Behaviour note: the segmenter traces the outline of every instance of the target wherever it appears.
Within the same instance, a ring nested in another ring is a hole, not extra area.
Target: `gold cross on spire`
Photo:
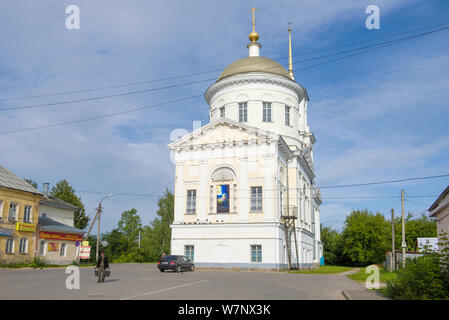
[[[254,6],[249,12],[251,13],[252,11],[252,19],[251,17],[253,28],[253,32],[255,32],[255,11],[257,11],[257,10]]]
[[[252,11],[252,21],[253,31],[250,33],[249,38],[253,43],[257,41],[259,39],[259,35],[258,34],[255,30],[255,11],[257,10],[254,6],[249,12],[251,13]]]

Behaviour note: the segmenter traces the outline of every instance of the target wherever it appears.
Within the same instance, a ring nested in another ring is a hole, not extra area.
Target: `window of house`
[[[285,106],[285,125],[290,126],[290,108],[289,106]]]
[[[214,210],[214,196],[213,189],[214,191],[214,186],[211,185],[210,188],[210,212],[212,213]]]
[[[233,212],[237,212],[237,186],[235,183],[233,186]]]
[[[192,245],[185,245],[184,250],[185,248],[185,256],[191,260],[192,261],[194,261],[194,246]]]
[[[187,190],[187,214],[195,214],[196,212],[196,190],[194,189],[192,190]]]
[[[270,122],[272,121],[271,116],[271,103],[267,102],[263,102],[263,122]]]
[[[14,252],[14,239],[12,238],[7,238],[6,242],[6,246],[5,251],[6,253],[11,254]]]
[[[15,221],[17,220],[17,216],[18,204],[16,203],[11,202],[10,204],[9,211],[8,219],[11,220]]]
[[[61,257],[65,257],[66,255],[66,243],[62,243],[60,247],[60,255]]]
[[[40,254],[41,256],[45,255],[45,241],[41,240],[40,243]]]
[[[4,218],[3,217],[3,200],[0,200],[0,219]]]
[[[24,222],[30,223],[31,221],[31,206],[25,206],[24,211]]]
[[[224,106],[219,109],[220,111],[220,117],[224,118],[225,116],[225,107]]]
[[[21,238],[20,241],[19,249],[19,253],[24,254],[28,253],[27,252],[28,246],[28,239],[26,238]]]
[[[251,262],[262,262],[262,245],[251,245]]]
[[[256,187],[251,187],[251,211],[254,212],[261,212],[262,210],[262,187],[260,186]]]
[[[247,122],[247,102],[241,102],[243,103],[239,103],[239,122]]]

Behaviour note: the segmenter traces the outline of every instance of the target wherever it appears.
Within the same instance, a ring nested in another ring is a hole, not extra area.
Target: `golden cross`
[[[255,32],[255,11],[257,11],[257,10],[254,6],[249,12],[251,13],[252,11],[252,20],[251,18],[253,27],[253,32]]]

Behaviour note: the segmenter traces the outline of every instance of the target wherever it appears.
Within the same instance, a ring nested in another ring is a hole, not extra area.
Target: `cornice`
[[[304,98],[308,98],[305,90],[302,86],[297,83],[293,81],[280,76],[268,76],[264,74],[260,73],[251,73],[243,75],[237,75],[226,78],[216,82],[207,89],[204,96],[206,101],[209,105],[214,95],[220,91],[226,88],[237,86],[252,84],[264,84],[275,85],[283,87],[291,90],[297,94],[299,102]]]

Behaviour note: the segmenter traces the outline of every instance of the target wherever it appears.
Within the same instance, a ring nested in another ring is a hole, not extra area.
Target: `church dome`
[[[291,80],[289,73],[282,65],[275,61],[271,59],[265,57],[255,56],[250,56],[238,60],[234,62],[224,69],[216,81],[219,81],[223,79],[234,75],[252,72],[259,72],[280,75],[290,80]]]

